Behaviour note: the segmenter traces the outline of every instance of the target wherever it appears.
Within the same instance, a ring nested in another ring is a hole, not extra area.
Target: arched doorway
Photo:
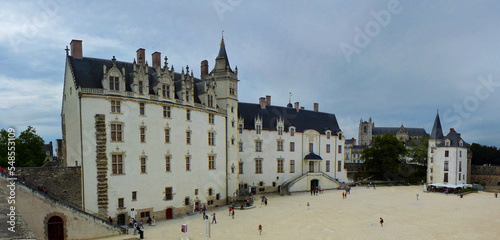
[[[318,179],[314,179],[312,180],[311,181],[311,188],[309,189],[313,190],[318,188],[319,184],[319,180]]]
[[[125,222],[125,214],[119,214],[117,217],[117,225],[126,225]]]
[[[51,240],[64,240],[64,223],[61,217],[57,216],[54,216],[50,218],[47,223],[48,227],[48,239]]]
[[[173,217],[173,212],[172,208],[168,208],[167,210],[166,208],[166,219],[172,219]]]

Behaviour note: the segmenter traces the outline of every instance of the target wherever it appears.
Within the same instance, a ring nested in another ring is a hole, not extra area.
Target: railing
[[[286,195],[284,194],[290,195],[290,194],[289,190],[292,185],[306,176],[307,176],[308,173],[306,173],[293,179],[284,183],[281,188],[280,191],[280,195]]]
[[[348,187],[348,185],[343,183],[340,183],[340,182],[329,175],[323,172],[321,172],[322,176],[336,183],[340,186],[344,187],[344,188]]]
[[[102,95],[106,94],[105,89],[93,88],[82,88],[81,91],[81,93],[90,94]]]

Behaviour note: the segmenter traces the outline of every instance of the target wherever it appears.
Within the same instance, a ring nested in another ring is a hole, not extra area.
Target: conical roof
[[[437,113],[431,133],[430,138],[431,139],[442,139],[444,138],[441,124],[440,122],[439,113]]]

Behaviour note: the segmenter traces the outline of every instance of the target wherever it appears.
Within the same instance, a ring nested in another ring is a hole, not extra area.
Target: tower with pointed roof
[[[444,137],[442,127],[440,121],[439,114],[437,112],[429,140],[428,151],[427,178],[427,184],[441,184],[453,187],[462,185],[468,183],[467,180],[469,173],[468,169],[470,168],[469,144],[468,144],[461,138],[461,134],[456,132],[454,128],[450,128],[450,132]]]
[[[229,197],[234,196],[238,188],[238,177],[236,169],[239,161],[237,146],[236,142],[238,138],[237,123],[238,125],[238,87],[237,66],[234,72],[230,65],[225,46],[223,35],[220,44],[220,48],[217,56],[215,60],[215,65],[211,72],[207,75],[201,77],[209,81],[213,81],[215,84],[215,90],[216,100],[218,107],[223,109],[227,112],[226,119],[226,127],[227,157],[226,167],[228,176],[227,177],[227,196]]]

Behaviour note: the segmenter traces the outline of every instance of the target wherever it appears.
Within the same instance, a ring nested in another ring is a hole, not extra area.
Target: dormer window
[[[262,127],[260,123],[257,123],[256,126],[256,134],[261,134]]]
[[[208,107],[213,107],[213,96],[212,95],[208,95],[208,99],[207,103]]]
[[[446,141],[445,139],[445,146],[448,147],[450,146],[451,142],[451,141],[447,139]]]
[[[463,142],[464,141],[460,140],[459,145],[461,147],[463,147]]]
[[[190,96],[189,91],[186,91],[186,101],[189,102],[190,100]]]
[[[143,81],[139,81],[139,92],[140,94],[144,94],[144,90]]]
[[[331,133],[332,132],[328,131],[326,133],[326,138],[329,139],[331,138]]]
[[[162,84],[162,96],[165,98],[170,98],[170,86],[164,84],[163,86]]]
[[[278,127],[278,135],[283,135],[283,126],[281,125],[279,126]]]
[[[120,90],[119,87],[119,77],[115,77],[111,76],[109,78],[109,90],[115,91],[119,91]]]
[[[295,132],[295,128],[293,127],[291,127],[289,131],[290,131],[290,136],[294,136]]]

